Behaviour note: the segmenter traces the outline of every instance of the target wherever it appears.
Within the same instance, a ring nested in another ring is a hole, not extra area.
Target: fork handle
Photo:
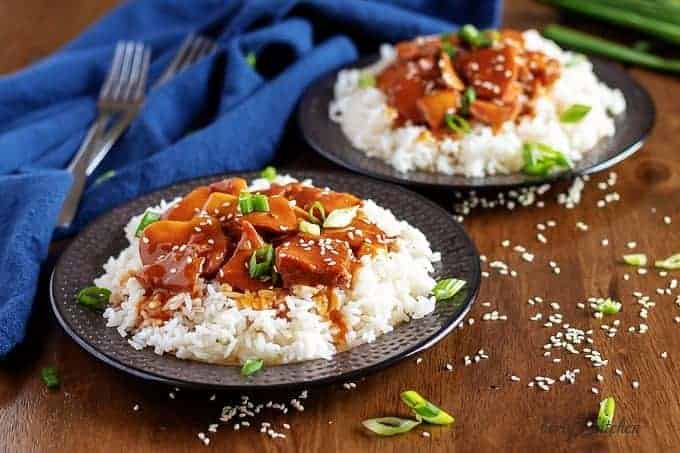
[[[75,216],[83,192],[87,177],[87,169],[92,154],[104,127],[110,118],[110,115],[102,115],[97,118],[88,131],[82,143],[77,152],[66,169],[73,175],[73,182],[63,204],[58,220],[58,226],[66,228],[70,226]]]

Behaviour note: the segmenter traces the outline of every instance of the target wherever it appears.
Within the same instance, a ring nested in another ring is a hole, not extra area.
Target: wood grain
[[[655,271],[643,277],[616,263],[629,241],[637,241],[637,249],[658,258],[680,250],[680,167],[676,139],[680,132],[680,105],[675,97],[679,87],[677,78],[632,68],[632,75],[650,90],[658,108],[658,120],[650,140],[637,155],[616,167],[620,200],[600,210],[595,203],[606,194],[595,186],[608,175],[598,175],[587,185],[581,204],[569,211],[553,201],[558,188],[547,196],[545,208],[475,211],[464,223],[483,254],[509,263],[519,276],[500,276],[484,279],[480,298],[470,316],[477,322],[455,332],[423,355],[421,365],[409,360],[362,381],[351,393],[339,387],[312,390],[304,411],[281,416],[269,412],[255,421],[292,425],[286,439],[272,440],[252,428],[234,432],[229,424],[211,436],[211,449],[235,452],[264,451],[369,451],[373,452],[434,451],[667,451],[680,444],[680,404],[678,397],[680,362],[680,325],[672,320],[680,311],[672,296],[655,294],[656,287],[667,286],[670,277],[660,278]],[[60,330],[49,311],[47,290],[48,264],[43,275],[27,342],[0,366],[0,450],[16,452],[107,451],[188,451],[203,447],[196,435],[217,419],[223,404],[233,403],[240,395],[219,394],[213,402],[205,392],[180,391],[172,401],[168,389],[136,380],[103,365],[84,352]],[[0,71],[6,74],[48,54],[112,7],[116,1],[61,0],[5,0],[0,5]],[[399,391],[413,387],[457,416],[454,427],[429,429],[431,439],[415,433],[391,439],[374,438],[361,430],[359,421],[369,417],[407,413],[398,400]],[[566,322],[585,329],[593,328],[596,347],[610,362],[600,370],[605,382],[597,384],[594,370],[581,356],[561,355],[561,364],[544,357],[542,346],[556,329],[528,319],[537,312],[552,313],[548,305],[529,306],[526,299],[536,296],[559,303]],[[618,336],[608,339],[599,328],[600,322],[575,306],[590,296],[613,296],[624,303]],[[505,25],[536,28],[556,18],[551,10],[526,0],[506,2]],[[334,168],[303,146],[292,127],[281,148],[277,162],[296,168]],[[586,429],[586,421],[594,419],[602,393],[617,398],[617,422],[625,422],[633,432],[604,435]],[[537,374],[557,378],[565,369],[581,368],[576,384],[556,383],[549,393],[527,387],[528,381]],[[632,291],[648,293],[658,305],[650,311],[648,334],[628,334],[627,327],[642,322]],[[54,364],[60,368],[62,388],[54,393],[45,389],[38,376],[42,367]],[[526,246],[537,255],[533,263],[524,262],[517,253],[500,245],[503,239]],[[553,218],[558,224],[546,232],[548,244],[537,242],[535,225]],[[465,368],[462,357],[473,354],[482,347],[491,358]],[[495,309],[508,316],[508,321],[481,321],[482,314]],[[450,208],[454,200],[450,193],[425,193]],[[253,395],[259,400],[287,401],[295,395]],[[556,276],[547,264],[551,259],[559,263],[562,273]],[[576,221],[588,223],[589,232],[577,231]],[[512,373],[523,378],[518,384],[509,380]],[[446,362],[455,365],[452,373],[443,370]],[[671,226],[662,221],[664,214],[673,217]],[[632,379],[641,382],[638,391],[631,388]],[[590,393],[593,386],[601,388],[601,395]],[[623,378],[614,375],[614,368],[623,370]],[[670,355],[664,360],[659,355],[665,350]]]

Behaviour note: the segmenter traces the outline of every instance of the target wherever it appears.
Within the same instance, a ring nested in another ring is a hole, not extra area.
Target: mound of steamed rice
[[[142,268],[135,233],[141,215],[133,217],[124,229],[130,245],[116,257],[111,257],[104,266],[105,273],[94,281],[96,285],[112,290],[111,305],[104,313],[108,327],[114,327],[136,349],[151,347],[156,354],[170,353],[180,358],[216,363],[242,362],[250,358],[260,358],[269,363],[286,363],[321,358],[329,359],[338,351],[372,341],[391,330],[397,324],[427,315],[434,310],[435,300],[429,294],[436,281],[429,275],[433,270],[432,263],[439,259],[438,253],[433,253],[425,236],[420,231],[370,200],[365,200],[360,210],[390,236],[396,237],[396,250],[362,258],[360,268],[354,275],[351,290],[336,291],[347,330],[345,340],[335,344],[335,326],[318,312],[312,297],[319,289],[299,285],[285,299],[288,309],[288,318],[276,317],[276,310],[239,309],[237,303],[220,292],[218,283],[204,282],[204,296],[194,299],[187,293],[179,294],[168,301],[169,306],[177,310],[173,317],[162,325],[138,327],[138,307],[144,296],[144,290],[132,274]],[[254,180],[251,188],[265,189],[270,184],[265,179]],[[284,184],[291,181],[291,177],[279,177],[276,182]],[[163,203],[154,209],[162,212],[169,206]]]
[[[472,177],[519,172],[523,164],[521,148],[525,141],[541,142],[563,152],[574,162],[578,161],[603,138],[614,135],[615,125],[612,117],[625,111],[625,99],[619,90],[609,88],[598,80],[589,61],[581,56],[561,49],[553,42],[544,38],[533,29],[523,32],[526,49],[540,51],[562,63],[562,74],[547,95],[535,100],[535,116],[522,118],[519,123],[507,122],[495,135],[490,127],[479,123],[474,125],[471,132],[460,139],[447,138],[439,140],[425,133],[427,127],[411,125],[397,128],[392,127],[394,114],[387,104],[384,94],[378,88],[358,88],[360,74],[366,71],[375,75],[395,59],[395,49],[389,45],[382,45],[380,61],[367,68],[340,71],[334,88],[335,97],[329,108],[330,118],[339,124],[351,143],[369,156],[383,160],[401,172],[419,170],[450,175],[457,174]],[[570,124],[560,123],[560,113],[575,104],[586,104],[592,108],[581,122]]]

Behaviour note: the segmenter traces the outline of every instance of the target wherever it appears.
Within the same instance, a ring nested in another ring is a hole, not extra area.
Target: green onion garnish
[[[521,170],[527,174],[537,176],[546,176],[556,169],[562,168],[567,169],[572,167],[571,161],[561,152],[556,150],[549,146],[542,143],[528,142],[523,144],[523,153],[524,165]]]
[[[595,310],[602,313],[606,315],[610,315],[617,314],[621,310],[622,304],[609,298],[605,299],[602,299],[596,302],[595,306]]]
[[[491,46],[500,39],[500,33],[496,30],[491,29],[481,32],[473,25],[468,24],[463,26],[458,33],[460,39],[468,43],[473,47],[486,47]]]
[[[575,123],[579,122],[590,112],[591,108],[590,106],[582,104],[573,104],[566,110],[561,114],[560,119],[561,123]]]
[[[353,207],[338,209],[333,210],[326,218],[323,224],[323,228],[343,228],[349,226],[356,215],[358,209],[358,205]]]
[[[270,243],[253,252],[250,258],[248,265],[249,276],[252,278],[265,279],[270,278],[274,259],[274,249]]]
[[[271,166],[267,166],[260,172],[260,176],[265,179],[266,179],[271,182],[272,181],[277,177],[277,171],[275,167]]]
[[[445,124],[454,132],[458,134],[464,134],[468,133],[471,129],[470,125],[466,119],[461,116],[447,113],[444,117]]]
[[[314,223],[308,222],[304,220],[301,220],[299,224],[299,229],[301,232],[309,234],[315,236],[319,236],[321,233],[321,229],[319,225]]]
[[[655,267],[660,268],[671,270],[675,270],[680,269],[680,254],[675,254],[663,260],[655,261]]]
[[[610,396],[601,401],[600,404],[598,413],[597,422],[598,429],[602,432],[606,432],[611,428],[613,421],[615,410],[615,402],[614,398]]]
[[[464,92],[461,104],[460,113],[465,116],[469,115],[470,111],[470,107],[476,99],[476,93],[473,87],[468,87]]]
[[[399,417],[383,417],[379,418],[369,419],[362,421],[363,426],[374,433],[383,436],[391,436],[408,432],[420,424],[420,422],[415,420],[398,418]]]
[[[254,209],[253,204],[252,194],[246,192],[242,192],[239,194],[238,203],[240,212],[244,215],[252,213]]]
[[[572,67],[580,64],[586,61],[587,59],[584,54],[578,53],[573,53],[573,55],[565,64],[566,67]]]
[[[250,52],[246,55],[245,60],[246,58],[246,63],[253,68],[257,67],[256,66],[257,60],[256,54],[254,52]]]
[[[358,84],[359,88],[365,88],[374,87],[376,83],[376,80],[374,75],[370,73],[366,72],[362,72],[364,73],[361,73],[358,80]]]
[[[108,304],[111,293],[110,289],[93,286],[81,289],[76,295],[76,299],[79,304],[94,310],[103,310],[106,306]]]
[[[50,366],[51,367],[46,367],[41,370],[41,375],[42,379],[46,386],[50,389],[54,389],[59,387],[60,383],[58,373],[56,367]]]
[[[323,205],[319,201],[315,201],[312,205],[309,210],[309,214],[311,218],[315,223],[319,224],[323,224],[326,218],[325,209]],[[315,211],[318,212],[318,217],[315,213]]]
[[[135,237],[140,238],[145,228],[152,223],[153,223],[161,219],[161,215],[155,212],[151,211],[146,211],[143,216],[135,232]]]
[[[454,47],[450,41],[442,39],[441,45],[442,51],[446,53],[451,59],[455,58],[456,52],[457,52],[455,47]]]
[[[461,290],[465,286],[466,282],[463,280],[453,278],[449,278],[438,281],[436,285],[432,288],[432,293],[437,301],[441,301],[446,300],[451,298]]]
[[[475,44],[478,40],[480,35],[479,31],[474,25],[469,24],[462,26],[458,33],[459,38],[463,41],[467,42],[471,45],[475,46]]]
[[[252,197],[253,210],[257,212],[269,212],[270,208],[269,209],[268,199],[266,195],[257,194]]]
[[[634,254],[623,255],[622,260],[627,264],[634,266],[647,266],[647,255],[640,253]]]
[[[401,392],[401,399],[416,415],[420,419],[424,420],[429,423],[443,425],[447,425],[452,423],[456,420],[452,416],[427,400],[415,391],[411,390]]]
[[[263,368],[264,363],[262,359],[247,359],[243,365],[241,370],[241,374],[245,376],[250,376],[257,372]]]
[[[260,194],[253,194],[246,192],[240,192],[238,201],[240,211],[244,216],[253,212],[269,212],[269,207],[268,200],[267,196]]]
[[[98,185],[115,176],[116,174],[115,170],[110,170],[103,173],[94,181],[94,185]]]

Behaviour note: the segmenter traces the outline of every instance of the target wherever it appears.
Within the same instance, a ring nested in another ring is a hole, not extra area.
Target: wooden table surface
[[[615,187],[600,191],[596,184],[608,178],[608,172],[595,176],[586,186],[581,203],[569,211],[554,201],[563,185],[544,195],[545,207],[473,211],[465,220],[465,226],[489,260],[502,260],[518,273],[516,278],[496,274],[483,280],[480,296],[469,317],[477,322],[453,333],[422,355],[422,364],[409,360],[357,383],[357,388],[349,392],[340,386],[311,390],[304,412],[293,411],[284,417],[269,411],[254,422],[271,421],[280,430],[283,423],[292,425],[286,439],[271,439],[252,427],[235,432],[229,424],[210,434],[210,449],[235,452],[258,451],[500,451],[571,451],[575,449],[661,451],[680,445],[680,324],[674,321],[680,310],[674,302],[679,290],[670,295],[657,295],[656,288],[667,287],[672,276],[660,277],[655,270],[641,276],[617,262],[631,240],[637,242],[636,250],[658,258],[680,251],[680,163],[677,149],[680,126],[679,79],[634,68],[632,75],[651,92],[658,110],[657,125],[642,151],[613,169],[619,176]],[[142,382],[118,372],[91,357],[61,331],[49,309],[46,268],[40,287],[27,341],[6,362],[0,362],[0,451],[187,451],[204,447],[196,436],[218,419],[222,405],[234,402],[240,395],[219,393],[213,402],[207,392],[180,391],[172,401],[167,388]],[[4,0],[0,5],[0,73],[10,72],[48,54],[109,9],[116,0]],[[398,399],[400,390],[414,388],[457,416],[453,427],[427,429],[431,437],[422,437],[422,429],[397,438],[375,438],[362,431],[360,421],[372,417],[407,413]],[[593,331],[594,346],[610,363],[597,370],[581,355],[556,352],[545,358],[543,346],[560,326],[543,327],[548,314],[560,312],[566,324]],[[618,335],[609,339],[600,327],[613,319],[598,320],[575,305],[588,298],[605,296],[623,301]],[[517,27],[539,27],[555,18],[553,11],[528,1],[508,1],[504,24]],[[279,161],[293,167],[334,168],[307,150],[292,133],[284,141]],[[594,420],[603,394],[616,396],[618,432],[602,435],[586,427],[587,420]],[[534,376],[547,376],[557,380],[566,369],[581,368],[575,384],[556,382],[548,392],[527,386]],[[40,379],[41,367],[57,365],[63,382],[59,391],[47,391]],[[657,304],[643,320],[633,292],[648,294]],[[536,256],[532,263],[522,260],[519,253],[500,245],[505,239],[528,248]],[[554,218],[557,226],[546,229],[547,244],[538,242],[536,225]],[[466,367],[462,359],[482,348],[490,358]],[[595,203],[614,190],[621,199],[599,209]],[[252,395],[257,400],[288,401],[292,395]],[[496,310],[508,321],[482,321],[483,313]],[[451,194],[427,193],[450,208],[453,204]],[[649,324],[647,334],[629,333],[628,327]],[[528,297],[544,297],[544,304],[528,305]],[[548,265],[553,259],[562,271],[557,276]],[[590,226],[586,232],[576,229],[579,220]],[[552,309],[547,301],[559,302],[560,309]],[[529,320],[537,313],[543,313],[542,321]],[[453,364],[454,372],[444,371],[447,363]],[[521,382],[510,381],[511,374],[521,377]],[[662,217],[671,216],[670,226]],[[604,382],[595,380],[598,371]]]

